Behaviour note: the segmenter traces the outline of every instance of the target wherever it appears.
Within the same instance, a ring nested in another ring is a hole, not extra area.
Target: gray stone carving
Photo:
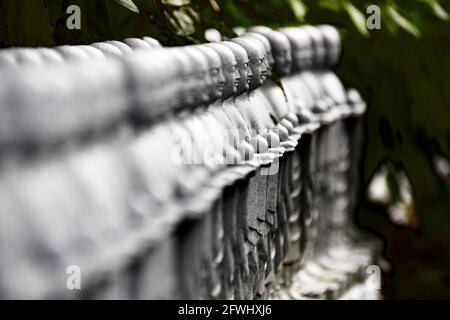
[[[118,121],[123,119],[130,110],[130,98],[126,83],[127,79],[123,66],[119,63],[92,60],[82,62],[83,68],[77,63],[68,63],[63,66],[58,65],[40,66],[29,66],[21,68],[20,72],[16,72],[18,67],[4,68],[1,82],[2,100],[0,106],[2,115],[2,136],[0,144],[6,147],[21,149],[28,147],[37,148],[46,147],[61,143],[66,139],[83,139],[88,135],[96,134],[112,126]]]
[[[332,70],[337,67],[341,56],[340,36],[335,27],[324,25],[283,28],[277,31],[261,26],[250,28],[229,41],[163,49],[157,40],[147,37],[95,43],[89,46],[62,46],[54,48],[17,48],[0,50],[0,279],[0,298],[123,299],[331,299],[378,296],[369,286],[366,269],[381,252],[381,244],[362,233],[352,222],[357,206],[358,170],[365,104],[355,89],[347,90]],[[83,276],[83,290],[68,290],[64,287],[68,265],[80,266]]]

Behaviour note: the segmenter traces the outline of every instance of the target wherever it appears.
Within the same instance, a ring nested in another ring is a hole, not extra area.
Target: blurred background
[[[384,277],[383,292],[386,299],[413,299],[450,298],[450,20],[450,0],[375,0],[371,1],[349,0],[226,0],[0,0],[0,46],[51,46],[65,44],[88,44],[99,41],[132,37],[152,36],[168,46],[205,42],[205,30],[214,29],[226,36],[235,36],[236,27],[260,25],[275,27],[304,24],[331,24],[339,27],[343,40],[344,54],[337,73],[347,86],[357,87],[368,102],[367,133],[360,212],[357,218],[360,225],[385,239],[385,255],[390,264],[389,273]],[[65,24],[69,15],[65,10],[73,3],[81,8],[81,30],[68,30]],[[366,22],[374,13],[380,16],[380,29],[368,30]],[[369,5],[376,5],[375,11],[366,12]]]

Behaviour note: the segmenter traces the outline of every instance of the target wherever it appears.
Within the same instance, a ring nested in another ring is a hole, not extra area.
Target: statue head
[[[42,64],[43,61],[41,56],[35,49],[25,48],[17,48],[15,49],[10,49],[12,53],[15,57],[14,59],[16,64],[25,65],[37,65]]]
[[[249,37],[255,39],[255,40],[260,42],[264,47],[265,53],[265,61],[267,70],[267,74],[269,77],[271,76],[275,61],[274,60],[270,42],[269,41],[264,35],[254,32],[248,32],[241,35],[244,37]]]
[[[233,53],[237,62],[237,70],[240,76],[236,80],[235,85],[236,83],[236,95],[240,95],[249,90],[249,83],[252,77],[251,70],[249,66],[249,59],[247,53],[243,47],[233,42],[229,41],[224,41],[220,43],[222,44],[230,49]]]
[[[144,37],[143,40],[148,43],[151,47],[156,48],[161,48],[162,46],[159,41],[153,38],[149,37]]]
[[[192,76],[194,81],[191,92],[193,94],[194,106],[198,106],[209,102],[208,81],[207,77],[208,73],[208,62],[206,57],[198,50],[191,46],[181,48],[185,51],[189,58],[192,66]]]
[[[91,46],[101,51],[105,56],[106,57],[118,57],[123,56],[123,54],[121,50],[120,50],[115,46],[109,43],[103,42],[97,42],[99,43],[95,43],[91,44]]]
[[[90,58],[101,59],[105,59],[105,55],[98,49],[94,47],[86,45],[77,46],[86,53],[87,53]]]
[[[318,68],[323,68],[325,64],[326,55],[325,40],[322,34],[318,28],[313,26],[303,26],[298,29],[302,29],[306,31],[309,35],[311,39],[313,47],[313,54],[314,66]]]
[[[68,61],[87,60],[90,58],[89,54],[83,50],[83,49],[78,46],[74,46],[64,45],[65,46],[56,47],[55,49],[62,55],[64,60]]]
[[[64,60],[61,54],[56,50],[52,48],[39,48],[37,49],[36,49],[40,54],[42,58],[42,60],[46,63],[63,63]]]
[[[236,43],[241,46],[245,49],[249,58],[249,65],[252,73],[252,77],[249,85],[251,91],[262,85],[266,79],[267,75],[267,69],[265,65],[265,51],[263,45],[259,42],[250,38],[243,37],[239,37],[231,40],[232,42]]]
[[[39,65],[45,62],[40,48],[37,49],[33,48],[10,48],[1,50],[0,55],[0,63],[8,66],[17,65]],[[51,50],[50,48],[46,50]],[[63,58],[60,56],[61,60]]]
[[[62,142],[68,138],[75,138],[88,133],[96,132],[110,126],[130,111],[130,97],[127,84],[126,71],[118,60],[110,61],[95,59],[73,61],[60,64],[53,63],[29,66],[21,68],[20,72],[11,68],[12,74],[7,74],[5,68],[3,77],[9,81],[3,81],[2,100],[10,103],[3,103],[7,109],[3,110],[4,118],[14,120],[13,127],[14,131],[12,136],[19,144],[24,143],[39,146]]]
[[[233,53],[229,48],[224,45],[220,43],[209,43],[204,44],[217,52],[220,57],[221,63],[222,63],[223,73],[225,80],[222,96],[223,101],[224,100],[236,94],[236,80],[240,77],[239,73],[237,69],[237,62],[235,57]]]
[[[149,49],[153,47],[147,42],[141,39],[137,38],[128,38],[122,41],[132,49],[134,50],[139,49]]]
[[[289,74],[291,70],[292,64],[291,46],[288,38],[282,32],[276,31],[264,26],[251,27],[250,31],[259,33],[265,36],[269,41],[271,46],[272,52],[273,57],[275,61],[275,70],[279,76],[283,76]]]
[[[194,93],[194,87],[197,85],[193,74],[193,64],[191,63],[191,59],[185,50],[181,47],[174,47],[165,50],[170,51],[174,58],[173,62],[176,66],[177,76],[175,80],[178,84],[178,88],[176,96],[177,100],[177,109],[186,106],[194,106],[196,103],[196,99]]]
[[[60,73],[69,74],[68,76],[57,75],[62,79],[67,78],[69,97],[68,99],[74,100],[73,106],[76,110],[78,121],[81,126],[88,128],[94,133],[112,124],[116,124],[121,116],[128,115],[131,110],[132,93],[129,91],[127,71],[124,67],[123,63],[117,59],[106,60],[103,56],[97,56],[84,61],[76,61],[72,63],[65,63],[68,67],[66,71]]]
[[[169,111],[173,111],[177,106],[178,94],[178,85],[177,78],[179,75],[179,65],[175,63],[176,59],[172,50],[164,49],[155,50],[140,50],[133,55],[129,55],[122,60],[129,75],[130,83],[130,87],[136,100],[134,110],[134,114],[138,120],[144,119],[151,120]]]
[[[0,50],[0,65],[3,66],[11,66],[16,64],[16,58],[14,54],[13,55],[14,49],[6,49],[4,50]]]
[[[286,35],[290,42],[291,46],[291,53],[293,61],[293,71],[299,71],[309,69],[313,66],[313,62],[312,41],[308,34],[305,30],[298,28],[290,27],[292,28],[283,28],[279,30],[281,32]]]
[[[205,56],[207,58],[209,70],[207,76],[209,87],[210,101],[214,101],[221,98],[225,84],[225,80],[224,76],[220,57],[218,53],[213,49],[203,44],[195,46],[195,48],[202,52]]]
[[[106,41],[105,43],[108,43],[116,47],[121,51],[123,55],[131,54],[133,51],[128,45],[122,42],[114,40],[110,41]]]
[[[324,39],[325,46],[326,50],[326,67],[330,68],[334,67],[338,64],[341,57],[341,41],[340,36],[338,30],[334,27],[330,25],[322,25],[317,27],[321,33]]]

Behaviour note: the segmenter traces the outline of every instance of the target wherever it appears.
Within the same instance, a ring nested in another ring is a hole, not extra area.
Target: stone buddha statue
[[[340,36],[338,30],[334,27],[330,25],[320,25],[316,28],[321,32],[324,39],[326,51],[326,55],[324,63],[324,68],[335,68],[339,64],[341,57],[342,53],[341,42]]]
[[[179,89],[179,84],[176,80],[178,75],[178,70],[176,65],[173,64],[174,56],[172,52],[167,50],[140,50],[140,51],[126,57],[123,62],[130,75],[130,85],[134,99],[134,106],[133,119],[138,122],[152,122],[165,117],[173,112],[177,105],[177,93]]]
[[[304,32],[292,28],[288,28],[279,30],[289,39],[291,49],[291,53],[293,60],[293,72],[290,76],[284,77],[281,81],[289,103],[289,108],[300,120],[297,127],[299,128],[298,132],[302,133],[297,150],[292,158],[291,174],[287,175],[289,180],[296,176],[298,177],[294,184],[300,191],[299,193],[302,200],[295,203],[301,203],[301,206],[292,211],[295,223],[290,223],[290,228],[292,236],[291,239],[298,238],[292,244],[291,249],[287,254],[287,258],[285,262],[287,273],[285,280],[288,281],[299,268],[299,263],[305,259],[306,242],[312,238],[315,230],[311,224],[311,216],[315,216],[316,211],[313,207],[313,203],[317,203],[311,198],[315,189],[312,183],[316,167],[318,163],[317,158],[316,146],[318,143],[318,138],[316,134],[311,134],[318,126],[315,122],[317,118],[312,111],[315,105],[317,97],[312,91],[309,85],[309,79],[303,79],[314,77],[310,70],[313,66],[313,58],[312,43],[310,37]],[[293,174],[296,170],[298,174]]]
[[[292,61],[289,40],[281,33],[266,27],[256,27],[249,29],[252,31],[261,34],[269,40],[272,54],[274,58],[274,66],[275,76],[282,77],[290,73]],[[267,84],[262,87],[265,95],[273,109],[273,112],[277,122],[281,122],[288,114],[289,110],[285,94],[281,89],[280,86],[275,84],[269,80]]]
[[[346,117],[350,115],[352,111],[347,102],[347,93],[342,83],[332,70],[338,63],[341,55],[340,38],[338,31],[333,26],[326,25],[315,28],[323,38],[323,47],[325,48],[326,54],[321,68],[323,72],[318,73],[326,95],[331,99],[336,107],[336,117]]]
[[[253,32],[258,33],[264,36],[269,40],[274,61],[274,71],[279,77],[287,75],[290,73],[292,65],[292,61],[290,45],[289,40],[281,33],[264,26],[257,26],[249,29],[249,31]]]
[[[68,291],[63,289],[56,283],[65,283],[65,278],[67,267],[76,261],[88,270],[86,257],[96,257],[101,248],[98,235],[94,236],[95,225],[87,226],[92,220],[84,220],[80,213],[88,213],[86,204],[88,200],[83,190],[79,188],[61,157],[56,157],[49,161],[32,161],[17,163],[2,172],[0,186],[1,194],[0,215],[2,222],[1,243],[0,247],[2,254],[0,279],[2,283],[2,297],[7,298],[28,298],[32,299],[41,298],[77,298]],[[29,286],[31,280],[34,286]],[[20,260],[20,267],[16,264]]]
[[[272,261],[274,270],[271,270],[271,274],[268,278],[266,286],[275,287],[278,285],[270,282],[275,278],[275,273],[279,274],[276,278],[282,278],[280,274],[281,270],[281,263],[285,254],[297,257],[300,252],[299,245],[299,219],[293,217],[298,217],[300,213],[298,206],[300,194],[299,189],[301,185],[299,166],[300,161],[297,153],[287,153],[280,160],[280,172],[276,175],[269,175],[269,188],[273,189],[268,194],[268,207],[270,212],[274,212],[278,217],[277,233],[273,233],[272,238],[277,250],[273,252],[273,257]],[[288,108],[286,98],[280,86],[269,79],[259,90],[261,90],[271,105],[272,110],[279,110],[278,112],[271,112],[271,116],[279,121],[277,128],[284,129],[285,133],[280,135],[280,140],[282,140],[282,145],[287,146],[287,150],[293,152],[300,135],[294,135],[294,126],[288,118]],[[275,57],[275,66],[278,64],[277,70],[285,70],[290,69],[290,46],[287,38],[281,33],[276,33],[270,29],[265,27],[256,27],[251,29],[261,32],[261,35],[267,38],[271,46],[271,52],[279,52]],[[290,242],[283,241],[282,236],[288,235],[286,239]],[[269,194],[279,194],[279,197],[269,196]],[[277,62],[279,55],[284,55],[281,59]],[[291,117],[295,122],[296,116]],[[269,291],[277,288],[268,288]],[[288,51],[289,57],[285,57]],[[283,140],[287,141],[283,145]],[[291,181],[296,177],[295,181]],[[270,181],[271,177],[274,181]],[[288,254],[288,250],[292,252]]]
[[[224,93],[222,98],[223,102],[212,106],[211,110],[218,119],[224,119],[227,127],[226,129],[235,132],[231,134],[233,140],[238,142],[232,146],[239,148],[241,144],[239,140],[244,139],[244,136],[249,136],[249,127],[240,113],[234,106],[234,93],[240,88],[239,84],[246,81],[247,75],[243,78],[239,72],[235,55],[231,49],[219,43],[209,44],[207,45],[216,50],[221,57],[224,68],[225,77],[228,83],[225,87]],[[238,247],[234,255],[235,275],[233,280],[237,283],[244,282],[250,284],[246,281],[240,281],[245,278],[248,279],[250,275],[248,257],[249,253],[253,265],[257,265],[257,258],[255,254],[255,250],[253,245],[247,245],[243,247]],[[237,285],[234,291],[235,297],[252,296],[253,287],[241,288]],[[232,224],[229,228],[234,228],[237,232],[236,237],[245,237],[246,233],[246,228],[240,230],[236,230],[237,226]],[[229,197],[224,197],[224,201],[234,201],[235,191],[228,190]],[[240,215],[233,211],[232,216],[227,215],[223,220],[228,220],[233,217],[246,217],[241,213]],[[228,77],[226,71],[228,69]],[[247,251],[240,251],[244,249]]]
[[[195,191],[195,200],[188,199],[192,205],[187,209],[193,211],[188,215],[205,216],[202,220],[195,222],[187,234],[187,238],[181,241],[181,251],[189,250],[193,247],[197,248],[195,262],[192,261],[192,256],[186,256],[182,263],[189,269],[190,279],[186,279],[183,285],[184,295],[191,298],[217,298],[222,292],[220,274],[220,258],[223,254],[221,244],[222,224],[220,217],[221,210],[216,207],[221,185],[211,185],[211,180],[218,182],[215,177],[222,165],[220,161],[216,163],[212,158],[223,152],[215,150],[206,150],[215,142],[221,146],[220,138],[217,134],[217,123],[213,123],[211,118],[206,112],[208,103],[217,99],[222,92],[224,78],[220,59],[216,52],[209,48],[200,48],[196,46],[185,48],[180,54],[184,53],[190,63],[192,72],[189,73],[194,81],[188,82],[194,94],[193,104],[190,112],[185,112],[176,120],[171,122],[171,127],[175,129],[175,133],[183,142],[181,147],[192,149],[193,155],[188,161],[195,161],[195,163],[185,163],[189,170],[183,169],[188,178],[181,192],[185,193],[192,189],[192,174],[201,171],[205,174],[204,178],[191,193]],[[215,189],[215,194],[209,189]],[[204,77],[201,82],[199,77]],[[205,135],[205,131],[211,133]]]
[[[267,38],[256,32],[246,32],[239,36],[242,37],[248,37],[256,40],[262,44],[264,48],[265,53],[265,57],[264,62],[266,67],[267,73],[267,78],[271,77],[273,68],[275,62],[273,57],[270,43]]]
[[[108,62],[91,60],[68,63],[61,65],[57,64],[30,66],[22,68],[20,73],[4,68],[4,79],[9,79],[2,87],[3,91],[2,96],[5,101],[11,99],[14,103],[1,104],[5,109],[3,119],[14,119],[14,127],[5,124],[3,138],[11,141],[7,142],[19,150],[25,147],[32,149],[38,149],[43,151],[47,148],[53,148],[63,145],[67,141],[82,143],[89,140],[94,135],[104,135],[107,128],[115,127],[119,122],[123,121],[130,109],[129,98],[126,87],[126,75],[121,64],[117,61]],[[28,95],[23,95],[22,90],[26,91]],[[54,122],[55,117],[59,120]]]
[[[312,43],[310,38],[306,32],[292,28],[283,28],[278,30],[287,37],[290,43],[292,59],[292,70],[291,75],[282,78],[281,81],[288,102],[290,113],[295,114],[300,125],[297,131],[301,133],[304,132],[311,132],[317,129],[319,125],[318,123],[320,119],[315,115],[312,109],[315,107],[317,98],[314,95],[310,88],[310,84],[306,83],[304,76],[305,72],[309,78],[313,77],[309,70],[312,66]],[[318,82],[313,79],[315,84]]]
[[[260,163],[267,166],[257,169],[256,174],[249,179],[247,189],[247,194],[245,198],[241,200],[245,203],[250,221],[253,221],[250,230],[257,230],[255,231],[250,231],[249,235],[253,235],[254,244],[258,250],[258,258],[256,270],[258,270],[257,277],[253,276],[253,282],[259,284],[259,287],[253,287],[253,294],[256,296],[262,296],[264,289],[264,280],[266,274],[270,252],[270,243],[268,234],[270,229],[270,223],[266,220],[273,217],[268,215],[266,197],[269,184],[268,182],[269,178],[264,172],[270,170],[271,163],[276,156],[270,152],[269,147],[273,147],[271,138],[272,138],[270,130],[274,125],[273,121],[270,119],[269,110],[259,95],[255,90],[237,97],[236,102],[236,108],[240,113],[246,122],[251,135],[247,139],[252,145],[255,150],[263,156],[269,157]],[[231,40],[245,49],[249,59],[249,65],[252,75],[249,82],[249,89],[255,89],[266,80],[267,71],[267,67],[265,63],[267,53],[263,44],[259,41],[249,37],[243,37]],[[276,142],[278,136],[274,136]]]
[[[20,288],[35,297],[62,297],[66,291],[52,285],[58,278],[57,274],[64,274],[67,267],[76,261],[88,278],[100,272],[109,273],[118,266],[107,262],[122,261],[129,252],[118,249],[128,235],[125,190],[129,185],[126,181],[129,176],[125,166],[117,159],[117,153],[106,142],[117,141],[104,131],[125,115],[128,111],[125,74],[120,63],[116,61],[107,62],[94,60],[68,62],[61,65],[54,64],[24,68],[21,73],[16,73],[16,79],[6,74],[8,86],[1,87],[9,91],[9,96],[2,92],[2,97],[15,100],[15,104],[10,106],[18,113],[12,118],[17,129],[14,144],[17,148],[34,145],[42,149],[30,156],[13,172],[16,181],[11,180],[11,189],[15,193],[17,218],[22,220],[21,227],[27,230],[28,235],[22,238],[23,252],[30,257],[19,260],[34,267],[35,273],[25,269],[19,272],[20,276],[25,276],[22,272],[34,278],[33,292],[28,288]],[[19,99],[17,90],[12,90],[17,83],[28,93],[25,97]],[[98,133],[95,141],[87,138],[93,132]],[[78,139],[76,146],[66,145]],[[55,144],[59,144],[57,153],[53,150]],[[30,250],[38,254],[29,254]],[[47,151],[52,151],[50,158]]]
[[[136,265],[138,278],[134,282],[138,285],[136,294],[138,299],[166,299],[180,296],[179,290],[181,283],[176,270],[176,259],[177,251],[176,238],[172,233],[174,226],[184,219],[184,212],[179,206],[179,199],[176,188],[178,175],[184,170],[182,163],[174,162],[174,137],[170,126],[163,122],[154,125],[141,131],[132,142],[128,144],[127,154],[133,181],[132,196],[129,201],[133,213],[141,215],[147,222],[147,243],[140,255]],[[162,272],[167,275],[163,280],[159,276]],[[159,290],[154,290],[157,285]]]
[[[235,106],[235,96],[226,95],[220,103],[213,105],[210,111],[221,123],[225,124],[225,129],[231,146],[238,154],[237,158],[239,162],[231,162],[232,167],[236,172],[235,178],[235,183],[224,190],[222,197],[223,207],[228,209],[223,211],[223,217],[225,233],[226,266],[229,278],[224,281],[225,292],[228,297],[233,297],[239,299],[245,297],[246,291],[242,283],[244,278],[249,279],[248,259],[245,247],[242,243],[243,232],[238,222],[240,211],[239,207],[241,194],[246,191],[246,183],[245,179],[249,173],[255,168],[240,161],[251,160],[254,152],[253,148],[244,140],[245,132],[249,132],[247,124]],[[222,57],[228,61],[235,67],[230,69],[235,75],[228,78],[230,82],[234,81],[236,96],[245,93],[248,89],[248,58],[245,50],[240,46],[231,42],[221,42],[211,46],[219,51],[223,51]],[[234,62],[230,53],[230,49],[236,62]],[[238,76],[234,71],[238,71]]]
[[[229,120],[225,122],[227,124],[229,132],[234,134],[230,138],[234,147],[238,148],[240,144],[240,140],[250,135],[249,128],[242,116],[235,107],[235,102],[236,94],[242,89],[238,84],[244,82],[247,77],[244,79],[238,69],[236,58],[233,53],[232,49],[231,49],[225,45],[218,43],[206,44],[216,51],[220,55],[224,70],[225,78],[227,84],[224,87],[221,100],[217,101],[217,102],[212,109],[217,114],[225,114]]]

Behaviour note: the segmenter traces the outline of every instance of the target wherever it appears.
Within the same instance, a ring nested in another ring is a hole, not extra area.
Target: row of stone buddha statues
[[[358,169],[365,104],[355,89],[346,90],[333,71],[341,57],[340,35],[334,27],[325,25],[282,28],[276,31],[262,26],[250,28],[235,38],[217,42],[179,47],[163,47],[153,38],[101,42],[84,46],[64,46],[53,48],[13,48],[0,51],[0,257],[0,297],[12,298],[151,299],[300,299],[348,297],[351,287],[360,284],[359,298],[374,293],[365,289],[366,267],[374,262],[378,246],[353,226],[353,215],[357,207]],[[68,266],[78,266],[82,273],[81,289],[67,289]]]

